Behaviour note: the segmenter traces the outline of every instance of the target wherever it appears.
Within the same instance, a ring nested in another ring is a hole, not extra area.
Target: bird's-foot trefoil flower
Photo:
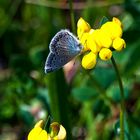
[[[118,37],[114,39],[112,46],[116,51],[120,51],[124,48],[126,47],[126,43],[125,42],[122,38]]]
[[[78,26],[77,31],[78,37],[81,38],[83,34],[84,33],[85,33],[89,32],[91,28],[89,24],[82,18],[80,18],[77,23],[77,28]]]
[[[101,27],[97,29],[92,29],[88,23],[82,18],[79,19],[77,25],[77,34],[80,41],[83,46],[83,48],[82,52],[86,54],[84,56],[83,54],[82,65],[85,69],[91,69],[95,67],[96,65],[96,60],[99,54],[99,58],[104,61],[109,60],[111,59],[112,55],[112,51],[120,51],[127,46],[126,45],[125,40],[121,38],[122,36],[123,31],[122,29],[122,25],[121,21],[117,18],[113,17],[112,21],[108,21],[101,25]]]
[[[99,53],[99,55],[100,59],[105,61],[110,59],[112,56],[112,51],[110,49],[106,48],[102,48]]]
[[[84,55],[82,59],[82,66],[86,69],[92,69],[96,64],[96,54],[91,51],[90,52]]]
[[[64,127],[58,123],[57,122],[53,122],[50,126],[51,131],[49,132],[48,132],[44,129],[43,128],[43,120],[40,120],[40,121],[36,123],[33,129],[29,132],[28,136],[28,140],[66,140],[66,131]]]

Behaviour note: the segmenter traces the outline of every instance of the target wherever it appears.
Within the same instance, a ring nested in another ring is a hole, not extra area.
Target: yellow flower
[[[89,32],[90,28],[91,28],[89,24],[82,18],[80,18],[77,23],[77,32],[79,39],[80,39],[83,34],[83,33],[88,32]]]
[[[82,59],[82,66],[86,69],[91,69],[95,67],[96,63],[96,58],[98,54],[101,60],[107,60],[111,59],[112,55],[112,51],[109,49],[112,47],[117,51],[119,51],[126,47],[125,41],[121,38],[122,34],[122,25],[121,21],[117,18],[113,17],[112,21],[109,21],[103,24],[100,29],[95,29],[97,30],[92,29],[88,23],[82,18],[79,19],[77,25],[77,33],[80,41],[83,46],[83,52],[88,51],[90,51],[84,55]]]
[[[87,40],[87,48],[89,48],[92,52],[96,54],[97,53],[99,48],[96,43],[94,39],[94,37],[96,30],[91,29],[89,32],[89,34]]]
[[[65,140],[66,138],[66,132],[65,128],[61,125],[60,126],[57,122],[53,122],[50,126],[52,130],[50,134],[50,138],[53,138],[53,140]]]
[[[60,125],[56,122],[55,122],[50,125],[52,130],[51,131],[50,135],[49,132],[48,134],[46,130],[42,129],[43,125],[43,120],[40,120],[39,122],[35,124],[34,128],[30,131],[28,136],[28,140],[53,140],[51,139],[56,140],[65,140],[66,138],[66,132],[65,128],[61,125]]]
[[[112,21],[116,23],[121,27],[122,27],[122,23],[121,22],[118,18],[114,17],[113,17]]]
[[[117,51],[121,51],[124,47],[125,49],[126,45],[125,41],[121,38],[117,37],[119,38],[116,38],[113,42],[112,47]]]
[[[112,42],[111,38],[104,32],[101,31],[103,30],[99,30],[98,39],[98,45],[99,43],[101,47],[109,48],[111,46]]]
[[[88,50],[89,50],[88,43],[87,45],[87,41],[89,34],[90,33],[83,33],[83,34],[80,39],[80,41],[83,46],[83,50],[82,51],[84,52]]]
[[[102,48],[99,53],[99,58],[100,56],[101,60],[105,60],[105,61],[110,59],[112,56],[112,51],[110,49],[106,48]]]
[[[96,54],[92,53],[94,52],[89,52],[89,53],[84,55],[82,61],[82,66],[86,69],[93,69],[91,68],[95,67],[96,63]]]
[[[119,20],[120,19],[114,18],[113,17],[113,21],[109,21],[104,24],[101,26],[101,30],[106,34],[109,35],[110,38],[114,40],[116,37],[121,37],[122,36],[122,32],[121,23]]]
[[[41,140],[39,139],[44,140],[48,140],[48,135],[46,131],[41,128],[42,126],[43,121],[42,120],[38,122],[35,126],[30,132],[28,136],[28,140]]]
[[[111,46],[112,42],[111,38],[103,32],[101,31],[103,30],[98,29],[97,30],[91,31],[89,32],[89,36],[87,42],[88,46],[91,50],[91,51],[95,53],[99,52],[102,47],[110,48],[109,47]]]

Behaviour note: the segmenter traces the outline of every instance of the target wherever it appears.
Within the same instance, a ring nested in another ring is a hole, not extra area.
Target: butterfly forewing
[[[49,47],[50,48],[50,52],[47,58],[45,65],[45,73],[48,73],[56,70],[60,68],[76,56],[81,52],[82,48],[82,47],[79,42],[77,38],[71,34],[68,30],[62,30],[56,34],[52,40]]]

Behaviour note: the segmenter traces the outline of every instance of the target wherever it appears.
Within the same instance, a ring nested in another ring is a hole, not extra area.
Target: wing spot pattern
[[[69,61],[77,55],[80,51],[82,47],[81,46],[81,45],[71,33],[67,30],[63,30],[59,32],[54,36],[54,37],[51,42],[49,46],[50,50],[50,53],[47,59],[45,67],[45,71],[46,73],[54,71],[60,68]]]

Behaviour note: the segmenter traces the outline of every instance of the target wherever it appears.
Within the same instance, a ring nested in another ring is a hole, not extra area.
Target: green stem
[[[68,101],[68,94],[69,90],[65,80],[64,74],[62,70],[61,68],[61,70],[51,73],[47,75],[48,82],[48,86],[50,101],[51,113],[51,117],[52,115],[53,120],[58,122],[64,126],[67,132],[67,140],[71,140],[71,133],[70,120],[69,116],[70,112],[68,111],[70,111]]]
[[[72,0],[69,0],[70,14],[71,18],[72,30],[73,33],[76,34],[76,30],[74,17],[74,13]]]
[[[121,99],[121,103],[120,118],[120,140],[124,140],[124,116],[125,108],[124,95],[124,91],[122,82],[120,74],[116,63],[114,57],[113,59],[113,55],[111,59],[111,60],[115,70],[118,80],[120,89]]]

